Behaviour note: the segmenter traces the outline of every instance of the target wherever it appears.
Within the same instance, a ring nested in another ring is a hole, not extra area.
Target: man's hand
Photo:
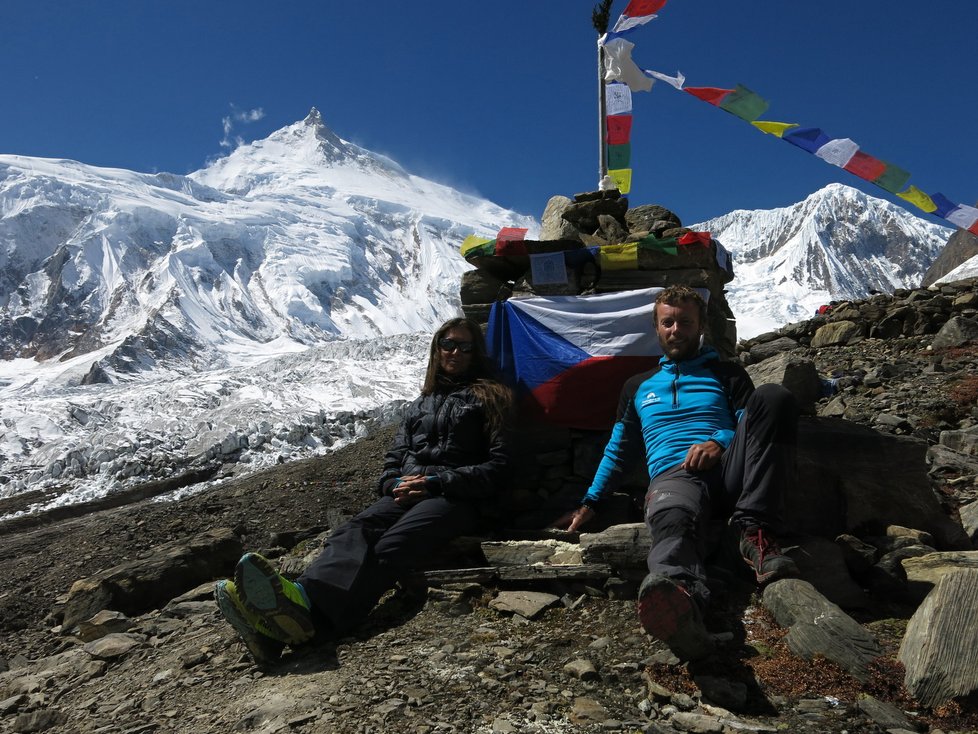
[[[574,510],[568,512],[556,520],[552,525],[558,529],[565,529],[572,532],[576,531],[594,517],[596,513],[591,508],[582,505]]]
[[[694,444],[688,451],[684,461],[680,466],[687,471],[705,471],[714,467],[719,461],[723,453],[722,447],[714,441],[710,440],[702,443]]]
[[[393,498],[398,505],[404,507],[410,507],[429,497],[430,495],[427,489],[425,477],[422,475],[407,475],[402,477],[392,491]]]

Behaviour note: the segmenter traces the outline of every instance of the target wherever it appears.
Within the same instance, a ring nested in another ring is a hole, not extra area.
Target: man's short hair
[[[653,308],[653,324],[658,327],[657,312],[658,304],[663,304],[675,307],[684,303],[695,303],[698,308],[701,328],[705,329],[707,321],[707,304],[697,291],[687,285],[672,285],[662,290],[656,297]]]

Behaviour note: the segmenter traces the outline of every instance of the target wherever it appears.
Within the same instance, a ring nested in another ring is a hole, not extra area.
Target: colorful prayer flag
[[[905,191],[899,192],[896,195],[921,209],[922,210],[929,213],[934,212],[937,207],[931,198],[921,190],[915,186],[911,185]]]
[[[712,105],[719,106],[725,98],[734,92],[735,90],[710,87],[685,87],[684,91]]]
[[[607,146],[607,165],[609,169],[622,169],[629,168],[631,146],[629,142],[624,144]]]
[[[786,130],[799,127],[797,123],[786,123],[770,121],[754,121],[750,123],[766,134],[771,134],[781,138]]]
[[[610,115],[606,117],[607,131],[607,145],[621,145],[629,142],[632,122],[632,115]]]
[[[978,222],[978,210],[977,208],[961,204],[945,216],[947,220],[964,229],[968,230]]]
[[[607,173],[614,181],[617,188],[621,194],[629,194],[631,186],[632,169],[627,168],[625,169],[609,169]]]
[[[783,140],[814,154],[817,150],[830,141],[827,135],[819,128],[805,127],[799,127],[785,131],[782,137]]]
[[[534,285],[560,285],[568,282],[563,252],[531,254],[530,259],[531,280]]]
[[[656,13],[665,5],[667,0],[631,0],[613,27],[613,32],[622,33],[642,25],[656,18]]]
[[[689,246],[694,245],[702,247],[710,247],[711,241],[711,234],[708,232],[691,232],[684,233],[677,241],[679,245]]]
[[[645,69],[642,70],[644,74],[658,80],[663,81],[678,90],[682,90],[685,83],[685,77],[682,73],[677,71],[677,75],[675,77],[671,77],[663,73],[651,70]]]
[[[627,84],[631,91],[649,91],[653,85],[653,80],[648,76],[644,74],[631,58],[631,52],[634,44],[622,38],[616,38],[606,41],[604,36],[599,42],[604,47],[604,78],[606,82],[619,81]]]
[[[603,270],[626,270],[637,269],[638,265],[638,248],[636,242],[603,246],[600,249],[600,265]]]
[[[677,238],[659,238],[650,235],[639,240],[638,245],[640,249],[656,249],[673,256],[678,255],[677,242]]]
[[[846,166],[859,149],[858,144],[848,138],[831,140],[817,150],[814,154],[827,162],[840,168]]]
[[[461,246],[460,251],[462,256],[466,257],[472,254],[494,254],[495,250],[495,240],[477,236],[473,234],[466,237]],[[487,252],[475,252],[481,249]]]
[[[618,82],[613,82],[605,86],[606,110],[606,115],[611,115],[630,114],[632,111],[632,102],[631,91],[626,84]]]
[[[941,218],[946,218],[948,214],[958,206],[956,203],[951,201],[941,193],[934,193],[929,196],[935,205],[935,210],[931,213]]]
[[[519,256],[528,254],[526,248],[524,241],[527,230],[526,228],[502,227],[497,235],[496,242],[496,255],[505,256]]]
[[[899,167],[884,161],[886,168],[883,174],[874,179],[873,183],[890,192],[896,194],[906,185],[910,177],[910,173]]]
[[[769,106],[768,102],[752,91],[742,85],[738,84],[733,92],[723,97],[719,104],[722,109],[749,122],[753,122],[765,112]]]
[[[843,168],[857,176],[871,182],[878,178],[885,172],[886,166],[882,161],[868,154],[857,151]]]

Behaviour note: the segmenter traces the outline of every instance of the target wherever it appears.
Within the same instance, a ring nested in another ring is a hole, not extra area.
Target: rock
[[[904,683],[908,691],[925,706],[937,706],[955,697],[967,696],[978,690],[978,626],[973,622],[978,616],[978,570],[966,569],[943,577],[918,608],[909,622],[897,657],[906,669]]]
[[[578,724],[584,724],[592,722],[604,722],[609,718],[607,710],[596,700],[592,698],[582,697],[576,697],[573,702],[571,712],[569,717],[571,722]]]
[[[756,363],[762,362],[799,346],[799,343],[794,339],[783,336],[772,340],[753,345],[749,352],[751,359]]]
[[[641,205],[628,209],[625,213],[624,218],[627,223],[629,231],[634,232],[645,231],[661,237],[663,232],[670,228],[682,226],[680,219],[675,213],[663,207],[656,205]]]
[[[499,612],[514,613],[528,619],[532,619],[548,608],[560,603],[560,597],[543,592],[521,591],[500,591],[496,597],[491,601],[489,606]]]
[[[580,234],[578,229],[571,223],[564,219],[563,214],[574,202],[566,196],[557,195],[550,198],[547,203],[541,218],[540,240],[579,240]]]
[[[931,553],[902,559],[901,564],[906,575],[909,589],[914,596],[921,599],[927,595],[940,580],[948,574],[955,573],[963,569],[973,569],[978,570],[978,550],[974,551],[945,552]]]
[[[724,730],[724,725],[716,717],[690,712],[679,712],[674,715],[671,720],[673,727],[681,731],[690,732],[694,734],[721,734]]]
[[[56,709],[41,709],[33,712],[19,714],[13,723],[12,731],[21,734],[27,734],[37,732],[41,732],[51,728],[65,723],[68,718],[66,714]]]
[[[866,578],[878,559],[878,552],[875,547],[850,534],[842,534],[837,537],[835,541],[841,552],[847,567],[854,578],[861,580]]]
[[[802,417],[799,422],[796,477],[785,495],[786,526],[800,533],[833,538],[845,533],[877,527],[881,533],[888,524],[920,528],[932,534],[940,550],[970,549],[971,544],[961,527],[946,516],[930,485],[924,459],[928,444],[914,438],[886,435],[849,421],[820,417]]]
[[[721,677],[706,675],[694,675],[694,681],[701,691],[703,699],[716,705],[734,711],[743,711],[747,703],[747,686],[742,682]]]
[[[915,731],[917,727],[901,710],[891,704],[883,702],[871,696],[863,694],[857,699],[856,706],[876,723],[880,728],[888,730],[899,729]]]
[[[779,624],[790,629],[786,638],[789,648],[798,656],[808,660],[820,655],[835,663],[860,680],[866,680],[868,675],[867,665],[882,652],[875,638],[866,630],[837,606],[828,601],[808,582],[798,579],[784,579],[768,585],[763,592],[763,604],[775,617]]]
[[[580,537],[582,560],[587,563],[606,563],[615,569],[645,569],[648,550],[651,544],[651,536],[646,523],[628,523],[614,526],[599,533],[582,533]]]
[[[133,649],[143,644],[146,640],[140,635],[117,633],[112,633],[84,645],[83,650],[93,657],[102,660],[108,660],[124,656]]]
[[[558,564],[580,564],[582,560],[581,548],[576,544],[550,539],[535,541],[489,541],[481,543],[481,549],[490,565],[525,565],[537,563]]]
[[[174,597],[205,581],[226,575],[242,554],[242,543],[230,528],[218,528],[187,539],[159,546],[150,557],[127,562],[76,582],[71,587],[64,611],[63,629],[67,632],[80,622],[105,609],[112,609],[133,616],[161,606]]]
[[[903,538],[912,540],[914,544],[929,546],[934,546],[934,540],[931,534],[914,528],[910,528],[897,525],[889,525],[885,532],[887,537],[900,539]]]
[[[967,429],[950,431],[942,431],[939,438],[940,444],[960,453],[970,456],[978,457],[978,425]]]
[[[862,339],[863,335],[860,325],[852,321],[843,320],[829,323],[819,327],[812,338],[811,347],[816,349],[831,346],[848,345]]]
[[[962,346],[978,339],[978,320],[958,316],[954,316],[943,325],[934,338],[931,345],[935,350]]]
[[[779,354],[773,358],[757,364],[748,365],[746,369],[756,387],[768,383],[782,385],[791,392],[804,412],[811,412],[815,402],[822,397],[822,382],[812,361],[788,354]]]
[[[563,672],[567,675],[585,681],[599,680],[600,676],[594,665],[591,661],[584,659],[577,659],[568,663],[563,666]]]
[[[787,551],[789,556],[796,562],[803,578],[811,583],[824,596],[830,601],[846,609],[864,608],[869,605],[869,599],[860,586],[855,583],[849,573],[843,552],[836,543],[830,540],[813,536],[806,536],[798,541],[795,547]]]
[[[978,500],[959,507],[959,514],[965,531],[971,542],[972,546],[978,545]]]
[[[89,642],[109,634],[125,632],[132,627],[132,621],[122,613],[108,610],[102,610],[89,619],[78,623],[78,637],[85,642]]]

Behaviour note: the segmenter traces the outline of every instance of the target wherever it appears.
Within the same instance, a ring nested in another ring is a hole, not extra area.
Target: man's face
[[[695,357],[699,351],[702,328],[697,304],[693,302],[681,302],[675,306],[660,303],[656,308],[656,330],[659,341],[665,355],[672,361],[679,361]]]

